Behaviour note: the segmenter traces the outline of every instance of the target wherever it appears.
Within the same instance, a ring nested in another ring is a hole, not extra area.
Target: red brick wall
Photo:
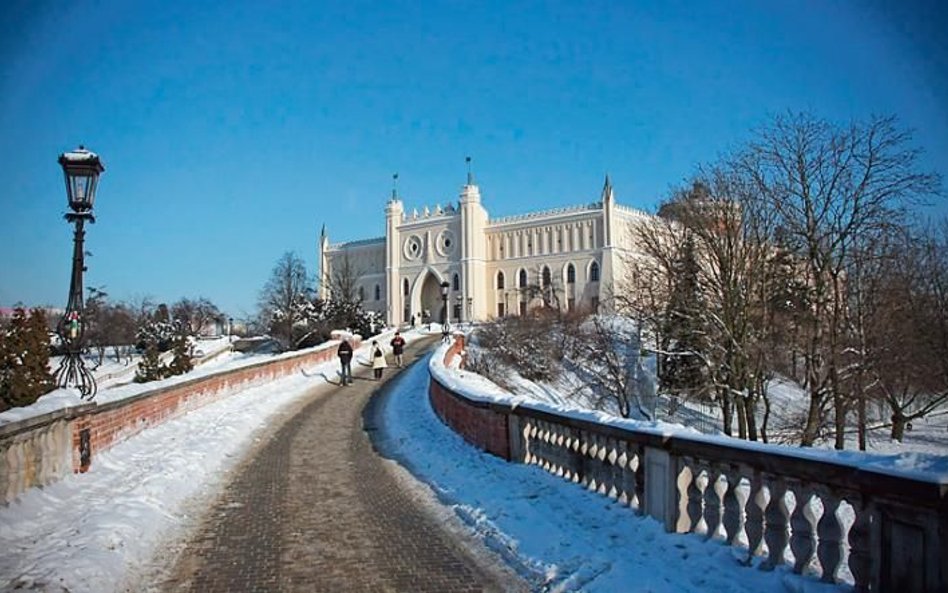
[[[249,387],[294,374],[304,368],[335,358],[336,348],[330,347],[293,357],[219,373],[170,387],[163,388],[115,403],[104,404],[75,419],[73,426],[73,468],[75,472],[85,472],[90,465],[81,463],[80,454],[81,430],[89,429],[92,456],[145,429],[231,395]],[[360,346],[357,340],[352,347]]]
[[[460,395],[453,392],[432,378],[429,384],[429,399],[434,410],[441,420],[471,444],[485,451],[510,461],[510,448],[508,428],[508,415],[474,403]],[[446,352],[444,362],[446,366],[450,364],[454,356],[460,355],[464,347],[464,336],[456,336],[454,344]]]

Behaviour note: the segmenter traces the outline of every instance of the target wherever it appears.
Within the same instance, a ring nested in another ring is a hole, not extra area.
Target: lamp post
[[[56,384],[61,387],[77,386],[83,399],[93,399],[97,388],[93,375],[85,366],[81,355],[85,330],[83,303],[84,241],[84,226],[86,222],[94,223],[93,207],[98,178],[104,168],[98,156],[80,145],[78,149],[61,155],[58,160],[64,171],[68,203],[71,210],[64,215],[65,219],[75,225],[72,270],[67,307],[56,329],[64,351],[64,357],[55,374]]]
[[[467,320],[469,324],[473,324],[473,297],[469,296],[467,299]]]
[[[504,316],[509,316],[509,291],[505,290],[504,293]]]
[[[233,317],[228,317],[228,334],[229,342],[233,342]]]
[[[459,294],[456,295],[457,307],[457,320],[459,323],[462,321],[463,311],[463,296]]]
[[[443,302],[442,316],[441,322],[443,327],[446,324],[448,315],[447,306],[448,295],[450,286],[448,282],[446,281],[441,283],[441,290]]]

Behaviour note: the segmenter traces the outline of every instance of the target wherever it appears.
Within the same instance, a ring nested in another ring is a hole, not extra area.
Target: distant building
[[[436,322],[442,320],[442,282],[449,283],[448,312],[450,321],[484,320],[491,317],[522,314],[537,306],[556,306],[569,310],[580,308],[595,310],[605,301],[621,263],[619,253],[633,249],[630,234],[633,221],[650,215],[616,204],[608,176],[597,203],[492,219],[482,204],[480,190],[469,173],[467,183],[461,188],[458,203],[407,212],[395,190],[385,209],[385,236],[332,245],[324,227],[320,239],[320,298],[328,299],[342,272],[347,270],[354,297],[362,300],[365,309],[382,313],[391,325],[423,320],[426,313]]]

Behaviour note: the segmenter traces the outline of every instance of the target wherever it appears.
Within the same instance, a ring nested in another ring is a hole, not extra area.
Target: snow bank
[[[475,402],[491,402],[510,406],[511,410],[522,408],[544,412],[568,418],[620,428],[658,437],[673,437],[749,451],[836,464],[842,466],[948,486],[948,456],[928,453],[898,453],[881,455],[872,453],[803,448],[741,440],[721,435],[708,435],[691,428],[660,421],[645,421],[619,418],[604,412],[538,401],[527,396],[512,394],[480,375],[459,369],[446,367],[442,361],[450,345],[442,345],[430,359],[429,368],[432,376],[446,388]]]

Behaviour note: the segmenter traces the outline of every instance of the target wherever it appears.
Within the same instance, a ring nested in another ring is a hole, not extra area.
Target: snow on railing
[[[451,368],[440,351],[430,361],[431,378],[429,397],[440,418],[475,446],[511,461],[534,465],[663,523],[667,531],[694,534],[742,549],[743,562],[768,571],[788,563],[794,572],[817,576],[826,583],[852,583],[857,591],[948,591],[948,481],[942,457],[917,455],[879,456],[752,443],[721,436],[704,435],[671,425],[610,418],[600,412],[569,410],[537,402],[526,402],[469,371]]]

